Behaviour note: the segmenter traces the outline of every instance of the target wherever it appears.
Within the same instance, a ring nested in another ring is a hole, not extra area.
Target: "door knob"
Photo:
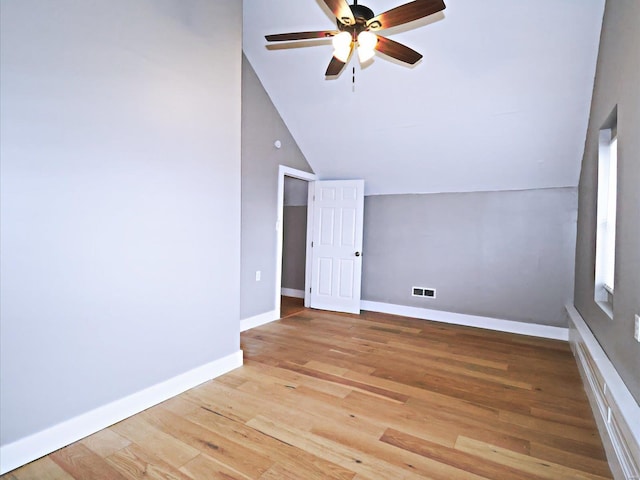
[[[355,251],[355,256],[358,257],[362,254],[361,253],[357,251],[356,253]]]

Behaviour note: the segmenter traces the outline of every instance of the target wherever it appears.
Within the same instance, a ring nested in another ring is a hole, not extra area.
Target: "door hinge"
[[[310,286],[309,291],[310,294],[312,290]]]
[[[313,196],[313,200],[315,203],[316,198],[315,193]]]
[[[312,249],[314,247],[314,243],[312,240],[311,245]]]

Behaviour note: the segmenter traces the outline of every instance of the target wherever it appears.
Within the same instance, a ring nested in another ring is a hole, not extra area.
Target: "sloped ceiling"
[[[307,41],[307,46],[268,48],[264,34],[333,29],[336,22],[322,0],[244,0],[243,50],[312,168],[322,178],[365,178],[368,194],[417,193],[504,190],[577,186],[586,132],[603,11],[605,0],[446,0],[446,11],[383,33],[423,54],[424,58],[412,68],[379,55],[363,69],[354,59],[337,79],[325,79],[324,72],[332,54],[331,40]],[[360,0],[377,14],[400,5],[402,0]],[[355,66],[355,85],[351,82]]]

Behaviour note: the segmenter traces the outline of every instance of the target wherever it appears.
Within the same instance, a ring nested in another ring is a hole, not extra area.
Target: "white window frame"
[[[595,301],[609,317],[613,318],[615,259],[617,195],[617,159],[618,155],[616,115],[615,109],[605,127],[600,130],[598,160],[597,209],[596,257],[595,262]]]

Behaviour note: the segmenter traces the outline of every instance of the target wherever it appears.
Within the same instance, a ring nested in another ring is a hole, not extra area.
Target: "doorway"
[[[281,310],[281,299],[283,292],[303,298],[296,301],[308,306],[308,293],[310,282],[310,271],[307,250],[309,246],[310,231],[311,227],[303,216],[304,224],[300,224],[301,214],[304,210],[306,216],[308,200],[309,182],[317,180],[317,175],[280,165],[279,169],[278,184],[278,202],[276,280],[275,302],[276,318],[281,318],[281,313],[291,312],[289,303],[286,306],[286,312]],[[287,249],[285,249],[285,223],[288,219],[288,228]],[[285,191],[288,204],[285,208]],[[282,284],[284,278],[287,284]],[[298,262],[303,262],[301,266]]]
[[[309,182],[301,179],[285,176],[284,187],[283,218],[283,255],[282,259],[281,318],[287,317],[304,309],[305,272],[306,268],[306,243]]]

